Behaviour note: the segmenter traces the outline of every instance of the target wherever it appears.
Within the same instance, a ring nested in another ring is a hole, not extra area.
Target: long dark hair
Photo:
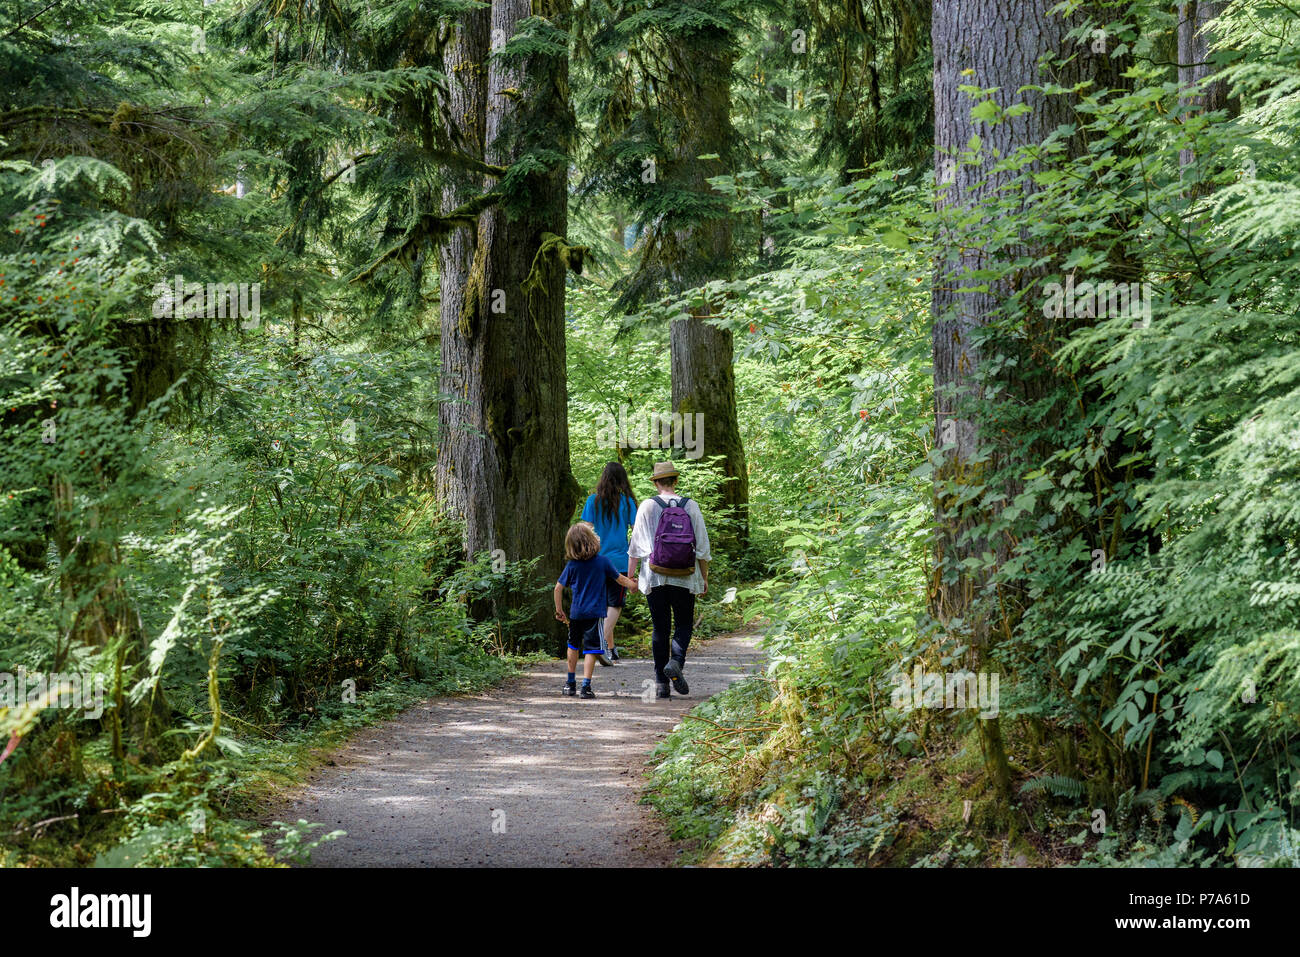
[[[608,462],[605,466],[594,492],[598,509],[611,521],[618,517],[624,497],[635,498],[625,468],[619,462]]]

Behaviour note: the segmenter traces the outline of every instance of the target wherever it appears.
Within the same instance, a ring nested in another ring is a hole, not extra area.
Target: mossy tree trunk
[[[563,565],[563,537],[580,493],[569,467],[564,309],[566,267],[580,267],[581,253],[564,245],[567,222],[567,162],[572,126],[567,83],[567,56],[500,54],[531,13],[529,0],[494,0],[487,24],[478,13],[469,14],[449,54],[449,68],[457,80],[450,94],[449,120],[461,133],[462,149],[481,146],[483,160],[499,168],[540,157],[545,169],[527,174],[515,189],[479,214],[477,228],[456,231],[442,249],[442,389],[453,398],[443,406],[438,484],[445,503],[464,518],[467,556],[499,550],[509,562],[538,559],[537,570],[545,581],[554,583]],[[500,599],[493,610],[500,618],[515,610],[525,617],[518,632],[548,635],[558,644],[559,627],[539,594],[519,594]],[[540,3],[537,12],[551,27],[566,28],[568,0]],[[463,199],[453,187],[444,204]]]
[[[1062,95],[1047,97],[1026,87],[1051,80],[1068,88],[1086,78],[1109,88],[1117,85],[1123,62],[1066,36],[1090,11],[1080,9],[1070,19],[1052,13],[1053,0],[934,0],[933,11],[936,201],[941,220],[932,301],[936,445],[944,447],[942,466],[936,471],[936,564],[930,591],[931,614],[971,649],[968,662],[973,670],[995,666],[990,654],[995,638],[1011,638],[1028,598],[989,586],[993,568],[965,563],[991,554],[997,567],[1008,559],[1013,544],[1004,536],[992,541],[980,532],[1003,507],[1022,491],[1005,444],[989,433],[990,407],[1029,407],[1056,386],[1050,355],[1071,330],[1066,324],[1044,322],[1042,311],[1016,299],[1015,294],[1049,269],[1050,250],[1031,250],[1027,241],[989,250],[980,241],[995,216],[1014,216],[1026,213],[1032,189],[1016,170],[994,169],[999,160],[1043,141],[1054,129],[1073,120],[1074,100]],[[980,720],[987,774],[1002,801],[1011,799],[1011,772],[999,720]],[[959,87],[998,88],[991,96],[1002,111],[1020,102],[1031,109],[991,125],[971,118],[976,101]],[[990,281],[979,277],[1019,259],[1045,255],[1038,266]],[[1018,335],[989,338],[994,324],[1008,321]],[[1068,152],[1075,156],[1085,145],[1077,135]],[[1040,66],[1053,60],[1050,76]],[[1034,458],[1051,451],[1035,447]]]
[[[733,255],[730,212],[706,180],[725,171],[718,161],[700,160],[699,156],[731,157],[736,136],[731,120],[731,75],[735,56],[728,38],[721,30],[703,30],[683,40],[671,50],[671,68],[666,81],[679,116],[673,153],[664,166],[665,181],[675,188],[707,196],[709,213],[694,223],[674,230],[660,245],[670,283],[679,292],[728,275]],[[721,546],[732,551],[742,551],[748,540],[749,481],[736,404],[732,333],[700,318],[716,311],[713,302],[694,307],[688,317],[674,321],[670,328],[672,403],[674,413],[703,415],[703,457],[723,456],[722,506],[733,525],[718,536]]]
[[[729,549],[743,549],[748,539],[747,517],[749,490],[745,452],[739,430],[735,393],[732,333],[693,317],[673,322],[670,331],[672,398],[673,411],[688,415],[703,413],[703,435],[702,452],[705,457],[724,455],[723,468],[727,480],[721,489],[723,509],[735,522],[734,531],[719,535],[719,541]]]

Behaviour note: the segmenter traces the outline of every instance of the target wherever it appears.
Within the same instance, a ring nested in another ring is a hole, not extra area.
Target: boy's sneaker
[[[657,682],[655,699],[671,699],[671,694],[668,682]]]
[[[594,699],[596,696],[590,685],[584,685],[581,689],[579,696],[584,699]]]
[[[607,653],[601,653],[597,658],[598,663],[603,666],[611,666],[612,662]]]
[[[616,647],[611,647],[609,650],[609,656],[612,660],[616,662],[621,660],[621,657],[618,652]]]
[[[575,696],[577,692],[576,687],[576,683],[572,682],[566,682],[562,689],[562,695],[567,696]]]
[[[672,678],[672,684],[674,689],[681,695],[689,695],[689,687],[684,677],[680,676]],[[664,672],[667,672],[666,667]]]

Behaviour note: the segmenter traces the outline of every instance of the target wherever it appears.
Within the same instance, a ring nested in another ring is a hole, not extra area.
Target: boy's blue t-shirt
[[[620,573],[625,573],[629,566],[628,545],[628,528],[635,524],[637,509],[636,501],[629,496],[623,496],[616,515],[611,518],[599,505],[594,494],[588,496],[580,519],[589,522],[593,525],[601,541],[600,554],[608,558]]]
[[[573,591],[568,616],[573,619],[605,618],[607,614],[606,580],[614,580],[621,574],[605,556],[598,554],[589,560],[569,560],[558,579],[559,584],[569,587]]]

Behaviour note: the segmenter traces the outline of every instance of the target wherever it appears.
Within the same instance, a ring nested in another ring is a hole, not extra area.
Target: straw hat
[[[671,462],[659,462],[655,464],[651,477],[652,481],[657,481],[668,478],[676,477],[680,474]]]

